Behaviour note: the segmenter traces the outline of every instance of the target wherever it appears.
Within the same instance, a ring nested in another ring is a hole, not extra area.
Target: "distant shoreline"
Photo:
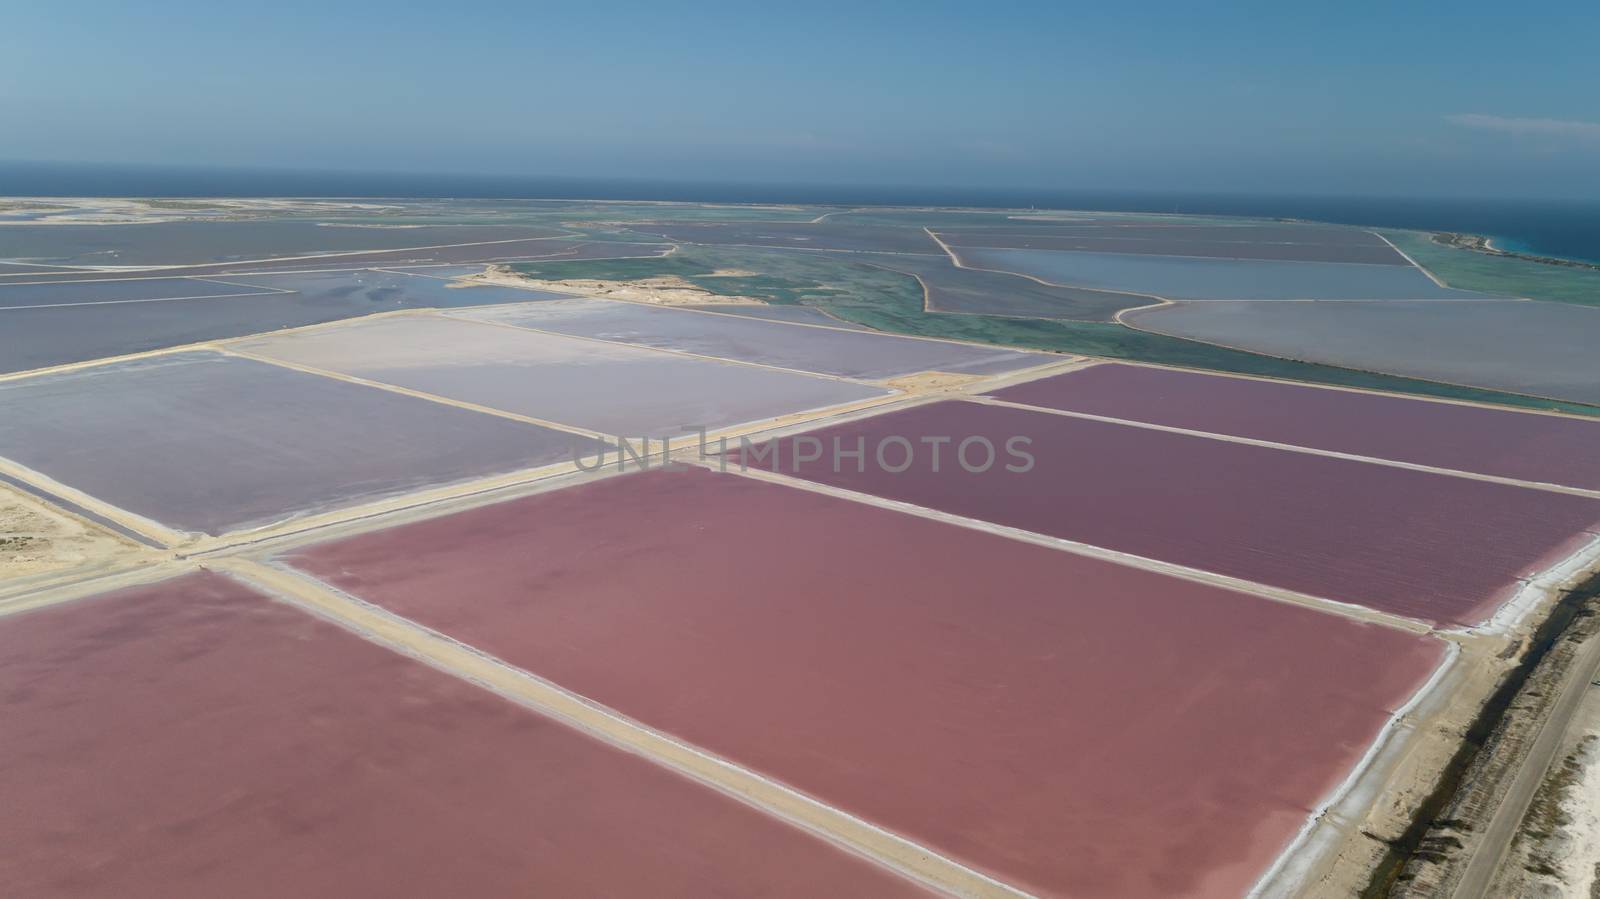
[[[1456,245],[1563,267],[1587,268],[1600,264],[1600,198],[1576,200],[1372,197],[1147,190],[934,186],[684,181],[643,179],[340,172],[0,162],[0,197],[17,201],[55,197],[119,199],[342,199],[348,201],[525,202],[675,203],[793,207],[903,207],[958,210],[1083,211],[1297,220],[1448,235],[1495,235],[1498,245]]]
[[[1449,247],[1468,250],[1488,255],[1516,259],[1554,266],[1600,271],[1600,264],[1549,256],[1522,253],[1501,249],[1494,246],[1491,238],[1479,235],[1450,232],[1435,232],[1430,235],[1434,243]]]

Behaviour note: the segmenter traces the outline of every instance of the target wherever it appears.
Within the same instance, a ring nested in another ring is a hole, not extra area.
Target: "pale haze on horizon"
[[[776,9],[746,4],[273,4],[230,9],[202,3],[11,5],[0,33],[0,160],[20,160],[641,178],[1022,187],[1600,198],[1599,6],[1591,2],[1548,3],[1526,13],[1475,1],[1443,8],[1367,3],[1298,7],[1278,3],[1149,5],[881,3],[813,4]]]

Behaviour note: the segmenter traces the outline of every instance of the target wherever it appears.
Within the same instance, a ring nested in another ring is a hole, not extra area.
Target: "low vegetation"
[[[1296,380],[1600,416],[1596,407],[1281,359],[1131,329],[1115,323],[1076,322],[961,314],[930,313],[924,310],[922,289],[916,278],[850,261],[849,254],[690,246],[661,258],[554,261],[516,264],[512,269],[539,280],[590,279],[612,281],[630,281],[674,275],[714,295],[757,297],[776,304],[812,305],[845,320],[883,331]]]
[[[1383,233],[1387,238],[1409,256],[1452,287],[1497,295],[1590,306],[1600,306],[1600,271],[1564,266],[1556,266],[1508,256],[1494,256],[1459,247],[1442,245],[1425,232],[1397,231]]]

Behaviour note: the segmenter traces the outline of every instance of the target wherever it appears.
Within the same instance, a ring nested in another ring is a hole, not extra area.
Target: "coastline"
[[[1472,234],[1453,232],[1433,232],[1430,237],[1434,243],[1451,248],[1467,250],[1487,255],[1515,259],[1542,264],[1587,270],[1600,271],[1600,264],[1564,258],[1526,253],[1508,250],[1494,246],[1493,238]]]

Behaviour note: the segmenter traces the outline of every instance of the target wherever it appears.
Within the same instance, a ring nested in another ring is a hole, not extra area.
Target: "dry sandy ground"
[[[38,214],[38,218],[24,220],[0,221],[0,225],[87,224],[132,224],[190,220],[230,220],[289,214],[320,213],[341,214],[398,210],[396,206],[370,202],[327,200],[265,199],[242,198],[238,199],[178,200],[119,198],[28,198],[0,201],[0,215]]]
[[[1544,781],[1491,890],[1490,894],[1545,899],[1590,899],[1600,894],[1600,803],[1600,688],[1590,688],[1555,761]]]
[[[1442,684],[1434,699],[1405,716],[1411,732],[1399,736],[1398,757],[1381,758],[1377,764],[1387,767],[1380,784],[1357,788],[1364,794],[1377,788],[1358,819],[1353,820],[1335,812],[1339,837],[1329,856],[1310,872],[1298,893],[1307,897],[1350,897],[1361,893],[1387,848],[1386,841],[1398,839],[1407,828],[1418,808],[1434,788],[1437,778],[1453,756],[1480,707],[1511,664],[1493,650],[1494,644],[1486,640],[1482,645],[1465,648],[1450,682]]]
[[[1405,899],[1428,899],[1456,894],[1485,841],[1491,839],[1495,816],[1553,711],[1574,664],[1581,662],[1582,649],[1600,628],[1591,599],[1589,607],[1572,622],[1524,683],[1502,718],[1462,776],[1461,782],[1408,862],[1391,895]],[[1518,836],[1500,863],[1500,872],[1518,875],[1540,860],[1534,855],[1545,841]],[[1589,894],[1536,889],[1531,881],[1515,884],[1492,883],[1482,895],[1528,897],[1585,896]],[[1553,814],[1538,816],[1539,794],[1534,795],[1535,811],[1518,824],[1519,835],[1529,829],[1555,832]],[[1508,652],[1495,654],[1505,670],[1521,657],[1532,634],[1521,634]],[[1549,604],[1543,604],[1526,619],[1527,627],[1549,616]],[[1559,754],[1551,769],[1560,771],[1565,756]],[[1471,890],[1482,890],[1482,883],[1464,885]]]
[[[546,290],[666,306],[689,305],[767,305],[762,299],[743,296],[726,296],[710,293],[676,276],[661,276],[629,281],[614,281],[587,279],[557,280],[542,280],[525,277],[504,266],[490,266],[485,272],[461,280],[474,284],[487,284]],[[714,272],[713,276],[736,276],[744,273],[729,270]]]
[[[1580,772],[1577,784],[1563,798],[1562,807],[1568,820],[1563,826],[1565,840],[1570,848],[1558,865],[1569,896],[1590,897],[1600,890],[1600,703],[1592,700],[1598,693],[1591,693],[1591,700],[1587,705],[1583,726],[1575,743],[1572,756]]]
[[[7,485],[0,485],[0,589],[8,586],[14,580],[74,569],[87,569],[108,566],[130,560],[142,552],[142,548],[133,542],[57,510]]]
[[[960,373],[926,371],[884,381],[885,385],[911,393],[963,393],[965,388],[974,383],[988,380],[989,376]]]

